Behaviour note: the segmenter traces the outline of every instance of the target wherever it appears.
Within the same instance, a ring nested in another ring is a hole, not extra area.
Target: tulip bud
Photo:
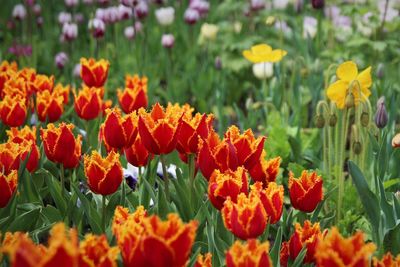
[[[384,75],[384,65],[381,63],[378,64],[378,65],[376,74],[377,78],[382,79]]]
[[[159,24],[163,26],[167,26],[172,24],[174,20],[174,17],[175,11],[173,7],[168,7],[164,8],[160,8],[155,11],[156,18]]]
[[[369,124],[369,115],[368,113],[364,111],[365,112],[362,112],[360,120],[362,126],[367,127]]]
[[[221,70],[222,68],[222,62],[220,57],[218,55],[215,59],[215,67],[217,70]]]
[[[388,121],[388,115],[385,106],[385,99],[384,97],[380,97],[377,103],[377,111],[375,117],[375,124],[376,124],[378,128],[382,129],[383,128],[387,125]]]
[[[262,62],[260,63],[254,64],[252,69],[255,76],[257,78],[261,80],[265,79],[270,78],[273,76],[273,63],[269,62]]]
[[[14,6],[12,13],[13,18],[17,20],[22,20],[26,17],[27,11],[26,13],[26,9],[23,4],[18,4]]]
[[[329,125],[330,127],[334,127],[335,126],[337,122],[337,118],[336,114],[330,114],[329,119]]]
[[[317,114],[315,118],[315,124],[317,128],[323,128],[325,125],[325,117],[324,119],[323,115],[319,114]]]
[[[354,153],[357,155],[359,155],[362,151],[362,146],[360,142],[359,141],[355,141],[353,144],[352,148]]]
[[[39,17],[36,19],[36,23],[39,28],[41,28],[44,22],[43,17],[39,16],[41,17]]]
[[[60,52],[56,54],[55,59],[55,65],[56,65],[58,69],[63,69],[66,64],[67,63],[69,59],[68,60],[68,55],[64,52]]]
[[[78,34],[78,29],[77,24],[73,23],[65,23],[62,28],[62,34],[65,40],[67,41],[71,41],[77,38]]]
[[[322,9],[324,6],[325,5],[325,1],[323,0],[311,0],[312,6],[315,9]]]
[[[104,36],[105,32],[105,23],[101,20],[97,18],[93,18],[95,19],[89,21],[89,30],[91,31],[94,38],[100,38]]]
[[[149,10],[147,3],[144,1],[140,1],[137,5],[135,9],[135,13],[138,18],[140,19],[144,19],[148,14],[148,8]]]
[[[192,25],[196,23],[200,18],[200,14],[197,10],[189,8],[185,11],[184,15],[184,19],[187,24]]]
[[[39,16],[41,13],[41,8],[40,4],[35,4],[33,8],[33,11],[36,16]]]
[[[135,3],[135,0],[120,0],[120,2],[123,6],[124,5],[128,7],[132,7],[130,8],[134,7]]]
[[[59,24],[64,25],[62,24],[68,23],[72,21],[72,15],[70,13],[66,12],[60,12],[58,16],[58,20]]]
[[[64,1],[66,6],[69,7],[74,7],[78,5],[78,0],[66,0]]]
[[[134,39],[135,35],[135,28],[133,26],[129,26],[124,29],[124,34],[127,39],[130,40]]]
[[[175,38],[174,37],[172,34],[163,34],[161,44],[162,42],[162,46],[166,48],[172,48],[174,45]]]
[[[251,0],[250,4],[251,8],[251,10],[256,11],[261,10],[265,8],[265,0]]]
[[[345,104],[346,108],[350,108],[354,107],[355,103],[354,97],[353,94],[351,94],[351,93],[347,95],[345,100]]]
[[[392,140],[392,147],[395,148],[400,148],[400,133],[399,133],[395,135]]]

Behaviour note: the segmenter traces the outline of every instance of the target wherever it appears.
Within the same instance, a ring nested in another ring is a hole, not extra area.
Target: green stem
[[[64,168],[63,164],[60,164],[60,175],[61,191],[61,196],[64,197],[65,185],[65,179]]]
[[[171,200],[170,199],[169,184],[169,178],[167,170],[166,165],[165,155],[161,154],[160,157],[160,159],[162,167],[163,173],[163,177],[165,188],[165,193],[167,201]]]
[[[106,225],[106,197],[104,194],[102,197],[102,229],[103,233],[105,233]]]
[[[268,122],[268,88],[267,81],[268,80],[264,79],[262,81],[262,90],[264,97],[264,102],[265,120],[265,128],[267,128]]]
[[[195,154],[189,154],[188,157],[189,178],[190,190],[190,203],[192,208],[194,207],[193,203],[194,201],[195,187],[194,189],[195,173]]]

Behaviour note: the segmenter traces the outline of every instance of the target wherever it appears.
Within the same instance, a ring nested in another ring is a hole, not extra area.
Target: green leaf
[[[306,255],[307,251],[307,250],[306,246],[304,246],[298,255],[295,260],[292,264],[291,267],[299,267],[303,265],[303,261]]]
[[[64,214],[66,213],[67,207],[66,200],[62,197],[61,192],[61,188],[60,184],[54,177],[51,173],[46,170],[42,169],[40,170],[45,174],[45,178],[46,184],[53,199],[57,207],[63,215]]]
[[[364,207],[366,213],[375,233],[379,233],[380,217],[380,209],[379,202],[376,195],[370,190],[366,181],[360,169],[351,161],[349,161],[349,171],[352,177],[353,181],[355,185],[361,201]]]
[[[62,216],[59,210],[54,207],[50,205],[49,205],[42,209],[42,215],[44,215],[47,220],[48,224],[51,224],[59,221],[63,221]]]
[[[396,178],[392,179],[389,180],[385,181],[384,181],[383,185],[385,190],[386,189],[387,189],[394,185],[399,184],[400,182],[400,178]]]
[[[40,209],[38,206],[37,208],[27,212],[23,213],[16,217],[14,221],[13,221],[8,229],[8,231],[14,232],[17,231],[23,231],[27,232],[33,230],[39,218],[40,213]]]
[[[398,223],[397,226],[396,226],[387,232],[384,238],[384,243],[383,241],[385,251],[389,251],[394,255],[398,255],[400,252],[400,223]]]
[[[338,187],[336,185],[334,188],[330,190],[326,195],[325,193],[324,199],[319,203],[317,207],[313,213],[310,221],[314,223],[318,221],[318,216],[323,207],[324,204],[326,200],[330,198],[331,195],[332,197],[333,192],[335,192],[336,191]]]
[[[272,246],[272,248],[270,253],[272,261],[273,261],[273,266],[278,267],[280,267],[280,254],[282,239],[282,230],[280,226],[275,237],[273,248]]]

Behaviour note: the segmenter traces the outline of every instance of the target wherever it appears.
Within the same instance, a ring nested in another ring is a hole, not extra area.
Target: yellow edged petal
[[[345,106],[345,101],[348,87],[349,83],[342,80],[339,80],[330,85],[327,90],[327,96],[330,100],[336,104],[339,109],[343,109]]]
[[[358,74],[358,72],[357,65],[352,61],[346,61],[339,66],[336,72],[337,77],[342,80],[349,82],[356,79]]]

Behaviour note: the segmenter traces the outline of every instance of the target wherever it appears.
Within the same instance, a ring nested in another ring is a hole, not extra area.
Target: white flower
[[[315,37],[317,33],[317,29],[318,21],[314,17],[306,16],[303,21],[303,38],[311,38],[311,39]]]
[[[289,0],[274,0],[273,2],[273,6],[274,8],[283,10],[284,9],[288,6],[289,2]]]
[[[62,28],[62,35],[63,35],[65,40],[70,41],[71,41],[77,38],[78,34],[78,29],[77,24],[73,23],[65,23]]]
[[[257,78],[261,80],[269,78],[273,76],[273,63],[269,62],[263,62],[255,64],[254,63],[252,70],[253,68],[253,73],[255,76]]]
[[[163,47],[168,48],[172,48],[174,44],[175,39],[173,35],[171,34],[163,34],[161,42]]]
[[[174,17],[175,11],[173,7],[168,7],[164,8],[160,8],[155,11],[155,13],[158,23],[163,26],[167,26],[172,24],[174,20]]]
[[[72,21],[72,17],[70,13],[66,12],[60,12],[58,16],[58,22],[63,25],[63,24],[68,23]]]
[[[18,4],[14,6],[12,13],[13,18],[14,18],[18,20],[23,20],[26,16],[27,13],[25,8],[24,5],[20,4]]]
[[[133,39],[135,36],[135,28],[133,26],[129,26],[124,29],[124,33],[125,37],[129,40]]]
[[[201,28],[201,36],[205,39],[211,40],[215,40],[219,29],[217,25],[212,24],[204,23]]]

